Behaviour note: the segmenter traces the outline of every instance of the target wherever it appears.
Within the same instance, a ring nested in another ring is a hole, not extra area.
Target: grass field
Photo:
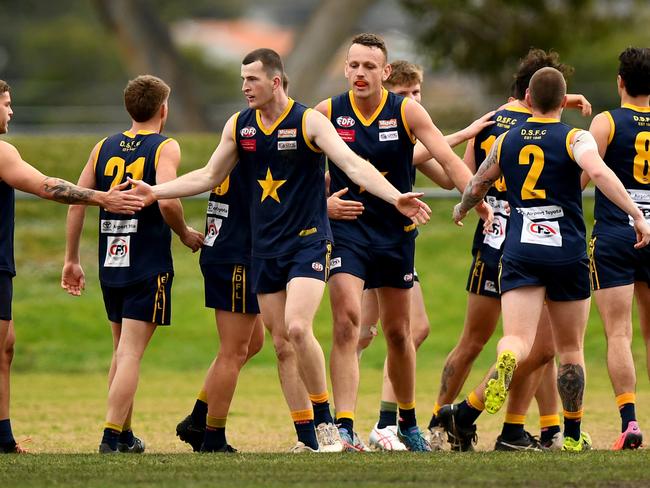
[[[146,440],[151,456],[109,459],[87,454],[96,450],[105,409],[107,369],[111,343],[97,279],[96,234],[97,210],[89,208],[82,248],[82,263],[87,274],[88,289],[82,298],[69,297],[58,287],[65,244],[65,206],[23,199],[17,203],[16,250],[18,275],[14,282],[14,316],[18,338],[12,386],[12,422],[17,438],[32,437],[29,447],[39,456],[0,458],[0,486],[114,486],[128,480],[141,486],[214,485],[353,485],[383,486],[398,480],[400,485],[439,484],[453,486],[470,481],[481,485],[516,484],[622,485],[650,481],[644,467],[648,461],[646,452],[624,453],[597,452],[581,456],[546,454],[540,456],[485,453],[470,455],[395,456],[391,455],[292,457],[261,452],[282,452],[295,441],[291,422],[280,392],[270,340],[244,370],[228,422],[229,442],[247,453],[233,457],[188,455],[188,449],[174,437],[174,426],[190,410],[206,369],[218,347],[213,314],[203,307],[202,281],[197,258],[174,241],[175,266],[173,327],[158,330],[145,356],[133,427]],[[454,345],[463,322],[466,295],[464,291],[474,219],[461,230],[450,223],[452,200],[434,200],[432,222],[420,231],[416,259],[431,323],[431,333],[418,354],[418,411],[421,425],[427,423],[445,356]],[[606,349],[600,320],[593,310],[586,338],[588,383],[585,404],[585,425],[598,449],[607,449],[618,432],[619,420],[605,366]],[[94,143],[94,138],[13,138],[25,159],[48,172],[74,180]],[[363,356],[362,379],[356,425],[365,437],[376,417],[385,348],[380,337]],[[638,371],[638,414],[642,427],[650,424],[647,406],[650,402],[643,340],[635,336],[634,350]],[[213,137],[179,137],[184,153],[184,171],[203,164],[214,147]],[[479,449],[490,450],[504,417],[500,414],[479,419]],[[329,301],[325,297],[314,324],[327,355],[331,345]],[[185,201],[186,218],[194,226],[202,229],[205,201]],[[478,360],[467,386],[475,383],[494,356],[494,339]],[[528,425],[533,434],[538,431],[536,414],[532,408]],[[592,200],[584,204],[590,216]]]

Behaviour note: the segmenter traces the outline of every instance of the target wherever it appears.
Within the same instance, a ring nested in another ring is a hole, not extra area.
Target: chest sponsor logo
[[[278,141],[277,146],[278,151],[289,150],[297,150],[297,141]]]
[[[278,138],[296,138],[297,136],[297,130],[296,128],[293,128],[289,129],[279,129],[278,132]]]
[[[131,219],[129,220],[101,220],[100,225],[100,230],[102,234],[121,234],[136,233],[138,228],[138,219]]]
[[[215,241],[219,235],[221,226],[223,222],[222,219],[214,217],[208,217],[206,221],[206,232],[203,244],[206,246],[212,247]]]
[[[107,236],[107,241],[106,254],[104,263],[104,267],[130,267],[130,236]]]
[[[506,233],[507,219],[502,216],[498,214],[494,214],[494,219],[488,233],[484,235],[483,243],[497,250],[501,249],[502,246],[505,239]]]
[[[227,218],[229,211],[229,205],[220,202],[208,201],[207,215],[213,215]]]
[[[245,151],[251,152],[255,152],[256,150],[256,139],[242,139],[241,141],[240,139],[240,144],[241,148]]]
[[[342,258],[340,257],[335,257],[337,258],[332,258],[330,261],[330,270],[332,270],[341,267],[342,263]]]
[[[397,119],[393,118],[394,119],[384,120],[379,120],[378,122],[378,126],[380,130],[383,129],[388,129],[397,128]]]
[[[386,132],[379,132],[379,141],[382,142],[391,141],[395,141],[399,140],[399,136],[398,131],[388,131]]]
[[[527,218],[531,220],[544,219],[555,219],[559,218],[564,217],[564,215],[562,207],[555,205],[549,206],[535,207],[523,208],[517,208],[517,212]]]
[[[337,125],[344,128],[349,128],[355,125],[355,121],[352,117],[348,116],[339,116],[336,120]]]
[[[355,142],[356,139],[355,134],[355,130],[349,130],[337,128],[337,132],[341,138],[344,142]]]
[[[241,129],[240,132],[241,137],[246,138],[251,138],[255,136],[256,135],[256,131],[255,127],[249,126],[248,126]]]
[[[548,246],[553,247],[562,247],[562,236],[560,230],[559,222],[555,221],[541,221],[535,222],[525,217],[523,219],[521,238],[521,242],[524,243]]]

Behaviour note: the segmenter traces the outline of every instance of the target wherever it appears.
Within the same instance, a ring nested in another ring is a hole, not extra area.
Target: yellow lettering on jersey
[[[650,183],[650,132],[644,131],[638,133],[635,142],[635,148],[636,154],[633,163],[633,175],[636,181],[642,184],[646,185]]]
[[[217,195],[223,196],[227,193],[229,189],[229,185],[230,175],[226,177],[226,178],[220,185],[214,188],[213,192]]]
[[[268,197],[270,197],[279,203],[280,203],[280,199],[278,194],[278,190],[282,185],[286,183],[286,180],[274,180],[269,167],[267,169],[266,178],[263,180],[257,180],[263,191],[261,198],[262,203]]]
[[[543,151],[539,146],[533,145],[525,145],[519,153],[519,165],[532,165],[527,175],[521,190],[521,197],[523,200],[532,199],[546,199],[546,191],[535,187],[544,167],[544,155]]]
[[[123,182],[124,180],[125,173],[135,180],[141,180],[143,177],[145,157],[140,157],[130,164],[125,166],[126,163],[124,159],[119,157],[112,157],[107,162],[104,171],[104,176],[114,176],[113,180],[111,183],[111,188]]]
[[[360,194],[366,191],[366,188],[364,186],[360,186],[359,194],[360,192]],[[388,171],[383,171],[385,172],[380,172],[382,176],[384,176],[385,177],[388,173]]]

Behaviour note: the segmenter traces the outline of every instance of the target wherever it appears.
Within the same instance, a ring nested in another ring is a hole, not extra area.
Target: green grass
[[[275,372],[275,360],[270,340],[242,374],[228,423],[229,441],[249,454],[232,457],[184,455],[188,448],[173,436],[175,424],[188,412],[218,346],[213,314],[203,306],[202,280],[197,258],[174,240],[175,277],[173,296],[173,326],[157,331],[145,355],[133,427],[147,440],[149,456],[111,459],[82,454],[96,450],[106,402],[106,372],[111,352],[111,341],[97,280],[96,209],[89,209],[81,248],[83,265],[87,276],[87,290],[81,298],[68,297],[59,287],[65,244],[65,205],[24,199],[17,203],[16,248],[18,275],[14,282],[14,313],[17,337],[13,382],[12,422],[18,438],[32,436],[31,449],[40,455],[27,457],[0,457],[0,486],[110,486],[128,481],[144,486],[214,485],[389,485],[394,479],[405,485],[440,484],[451,486],[473,482],[479,485],[543,484],[598,485],[622,485],[648,481],[646,452],[620,454],[597,452],[583,456],[494,454],[413,456],[342,456],[293,457],[258,453],[285,450],[294,442],[294,435]],[[425,424],[438,387],[441,365],[460,334],[465,311],[465,284],[470,262],[469,250],[475,222],[473,215],[462,230],[451,223],[452,200],[435,200],[431,223],[421,229],[415,256],[431,324],[431,334],[418,353],[417,398],[420,424]],[[585,338],[588,375],[585,424],[599,449],[607,448],[617,435],[618,417],[605,366],[606,350],[601,323],[594,309]],[[24,157],[44,171],[74,181],[97,138],[89,137],[12,138]],[[375,421],[385,347],[380,337],[364,354],[356,425],[364,437]],[[179,137],[185,155],[181,173],[204,163],[214,148],[214,136]],[[650,415],[644,405],[650,404],[643,340],[636,336],[633,345],[639,378],[638,411],[641,426],[650,425]],[[327,355],[331,347],[331,314],[326,296],[313,325]],[[479,449],[490,450],[504,417],[484,415],[479,422]],[[474,384],[494,357],[494,338],[478,359],[464,391]],[[186,217],[193,227],[203,228],[205,201],[184,201]],[[537,415],[531,411],[528,426],[537,433]],[[590,220],[592,200],[584,203]]]

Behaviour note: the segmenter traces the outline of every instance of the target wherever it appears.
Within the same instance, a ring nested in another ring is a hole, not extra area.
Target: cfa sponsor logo
[[[209,201],[208,203],[207,214],[212,215],[223,217],[228,217],[229,211],[229,205],[219,202]]]
[[[505,227],[500,219],[494,219],[489,229],[489,233],[494,237],[498,237],[506,235],[505,234]]]
[[[484,289],[487,291],[493,292],[494,293],[498,293],[494,282],[490,280],[486,280],[484,285]]]
[[[543,238],[552,237],[556,235],[557,231],[551,226],[545,223],[541,223],[531,222],[528,227],[528,229],[532,234]]]
[[[341,138],[344,142],[355,142],[356,137],[355,136],[355,130],[349,130],[337,128],[337,132]]]
[[[404,282],[412,282],[413,280],[413,273],[407,273],[409,274],[405,274],[403,278]]]
[[[138,228],[138,219],[131,219],[129,220],[101,220],[100,226],[101,230],[101,233],[108,234],[115,234],[136,233]]]
[[[279,129],[278,132],[278,138],[295,138],[297,135],[297,131],[296,127],[291,129]]]
[[[251,152],[255,152],[256,150],[256,139],[242,139],[240,142],[241,148],[245,151]]]
[[[116,236],[112,237],[107,237],[107,246],[104,267],[126,267],[130,266],[130,236]]]
[[[256,129],[254,127],[248,126],[241,129],[240,132],[241,137],[248,138],[254,137],[256,133]]]
[[[398,131],[389,131],[387,132],[380,132],[379,135],[379,140],[380,142],[391,141],[395,141],[399,139]]]
[[[297,141],[278,141],[277,146],[278,151],[287,150],[297,150]]]
[[[355,121],[352,117],[348,116],[339,116],[336,120],[337,124],[341,127],[345,128],[349,128],[355,125]]]
[[[384,120],[380,120],[378,121],[378,125],[379,129],[386,129],[397,128],[397,119],[393,118],[394,119]]]
[[[337,258],[332,258],[330,262],[330,270],[341,267],[342,263],[342,258],[340,257],[335,257]]]
[[[311,266],[313,270],[319,272],[323,271],[324,268],[322,264],[317,262],[313,262]]]
[[[203,245],[212,247],[215,241],[219,235],[223,220],[218,218],[212,217],[208,217],[206,221],[206,232]]]

